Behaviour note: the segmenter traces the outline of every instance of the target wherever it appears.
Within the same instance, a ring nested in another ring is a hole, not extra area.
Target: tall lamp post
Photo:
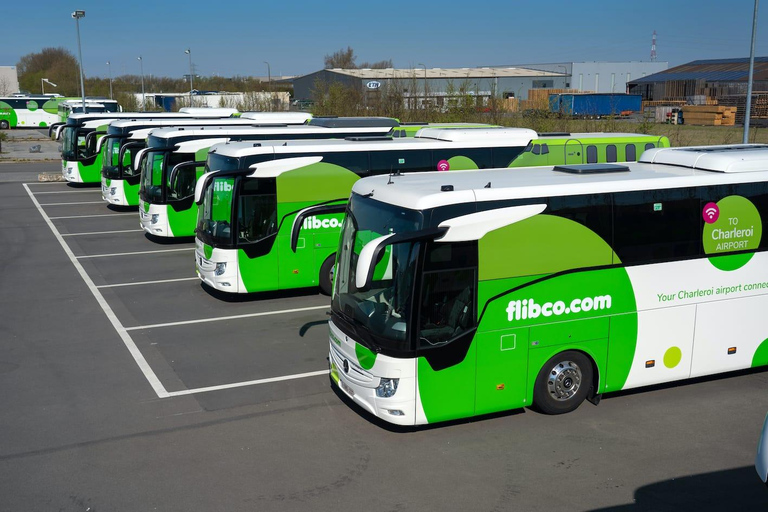
[[[76,20],[77,39],[79,59],[80,75],[80,81],[83,113],[87,113],[84,88],[84,78],[81,47],[79,25],[79,19],[85,17],[85,10],[76,10],[70,16]]]
[[[110,99],[113,99],[112,79],[111,70],[111,65],[110,61],[107,61],[106,63],[108,67],[109,82],[110,94]]]
[[[57,84],[51,82],[46,78],[41,78],[41,90],[42,94],[45,94],[44,89],[44,84],[47,83],[50,85],[54,86],[52,87],[57,87]]]
[[[143,64],[143,60],[141,55],[137,59],[140,63],[141,78],[142,98],[142,111],[146,111],[145,104],[145,94],[144,81]]]
[[[193,93],[193,68],[191,56],[191,48],[189,48],[185,50],[185,54],[189,54],[189,67],[190,89],[190,107],[192,107],[193,97],[192,99]]]
[[[268,71],[268,86],[270,102],[270,111],[274,108],[272,95],[271,84],[271,73],[270,64],[266,61],[262,61],[267,65]]]
[[[419,63],[416,65],[423,66],[424,68],[424,82],[425,98],[423,103],[423,107],[426,108],[427,97],[428,93],[427,88],[427,69],[424,63]]]
[[[748,83],[746,101],[743,136],[743,144],[747,144],[749,139],[749,131],[751,107],[752,88],[754,73],[754,64],[755,42],[757,26],[757,20],[759,0],[755,0],[754,5],[753,23],[749,66],[748,79]]]

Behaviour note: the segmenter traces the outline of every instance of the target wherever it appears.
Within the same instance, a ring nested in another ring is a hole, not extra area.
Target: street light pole
[[[193,68],[191,56],[191,48],[189,48],[184,52],[189,55],[189,64],[190,92],[190,107],[192,107],[193,97],[192,99],[193,93]]]
[[[268,86],[270,102],[269,101],[270,107],[270,109],[273,109],[274,105],[273,104],[272,92],[271,87],[271,73],[270,64],[266,61],[262,61],[267,65],[268,71]]]
[[[142,111],[146,111],[145,104],[145,97],[144,80],[143,65],[143,61],[142,56],[140,56],[136,59],[138,59],[140,63],[141,76],[142,98]]]
[[[57,87],[57,84],[51,82],[46,78],[41,78],[41,86],[42,94],[46,94],[44,92],[44,83],[49,83],[47,84],[54,86],[52,87]]]
[[[84,88],[84,78],[81,47],[79,25],[79,19],[85,17],[85,10],[76,10],[70,16],[76,20],[77,39],[79,59],[80,75],[80,81],[83,113],[87,113]]]
[[[749,137],[749,131],[751,107],[752,88],[754,72],[754,64],[755,42],[757,26],[758,6],[760,0],[755,0],[754,5],[753,23],[751,45],[748,79],[748,83],[746,100],[744,124],[743,137],[743,144],[747,144]]]
[[[423,66],[424,68],[424,84],[425,98],[423,103],[423,107],[426,108],[427,96],[428,96],[427,85],[427,69],[424,63],[419,63],[416,65]]]
[[[111,65],[110,61],[105,62],[108,66],[109,81],[110,95],[110,99],[113,99],[112,79],[111,72]]]

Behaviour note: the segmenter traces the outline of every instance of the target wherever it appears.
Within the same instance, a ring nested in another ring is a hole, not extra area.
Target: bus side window
[[[438,149],[433,151],[433,161],[432,170],[437,169],[437,164],[442,160],[448,160],[455,157],[462,157],[471,160],[478,169],[492,168],[493,164],[493,154],[491,148],[465,148],[463,149]],[[471,169],[475,167],[458,164],[458,167],[453,165],[451,167],[452,170],[458,170]]]
[[[505,168],[510,166],[511,164],[518,156],[523,154],[519,148],[509,147],[493,147],[492,152],[493,168]],[[526,148],[526,152],[531,150]]]
[[[322,162],[337,165],[361,176],[368,175],[370,167],[369,163],[368,152],[362,151],[352,152],[343,151],[341,152],[328,152],[317,155],[322,157]]]
[[[636,153],[636,148],[635,144],[626,144],[625,151],[625,161],[629,162],[633,162],[637,160]]]
[[[646,143],[645,146],[645,150],[647,150],[652,149],[656,147],[654,143]]]
[[[617,150],[616,145],[610,144],[606,146],[606,162],[610,163],[615,162],[617,162]]]
[[[431,157],[430,150],[402,150],[398,151],[390,150],[370,152],[370,163],[372,174],[387,174],[398,170],[406,172],[427,171],[435,170],[430,165]]]
[[[710,202],[717,202],[726,197],[731,196],[740,196],[746,198],[754,205],[763,221],[768,218],[768,183],[764,182],[753,183],[711,186],[702,188],[700,200],[700,209],[703,211],[705,205]],[[768,237],[763,232],[758,249],[763,250],[768,249]]]
[[[597,163],[598,161],[598,151],[596,146],[594,145],[590,145],[586,147],[586,152],[587,162],[585,163]]]
[[[422,289],[419,322],[419,348],[426,348],[446,343],[476,326],[476,302],[477,244],[473,242],[466,243],[431,243],[427,250],[422,281]]]
[[[541,153],[541,146],[538,144],[534,144],[533,146],[532,153],[536,155],[542,154]]]
[[[544,155],[548,154],[549,153],[548,144],[544,143],[541,147],[541,154]]]
[[[701,244],[701,227],[702,219],[699,199],[695,189],[671,189],[618,193],[614,195],[614,250],[624,264],[643,263],[698,257]]]

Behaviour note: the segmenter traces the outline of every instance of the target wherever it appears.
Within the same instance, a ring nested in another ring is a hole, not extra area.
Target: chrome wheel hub
[[[565,401],[571,398],[577,393],[581,386],[582,382],[582,371],[573,361],[561,361],[550,370],[547,382],[547,389],[552,398],[559,401]]]

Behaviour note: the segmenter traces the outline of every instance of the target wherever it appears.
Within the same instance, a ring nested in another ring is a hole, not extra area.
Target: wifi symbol
[[[438,172],[439,171],[447,171],[450,169],[450,165],[448,161],[446,160],[440,160],[437,165]]]
[[[705,205],[703,212],[703,218],[706,222],[710,224],[714,223],[718,220],[720,213],[719,208],[716,203],[710,202]]]

